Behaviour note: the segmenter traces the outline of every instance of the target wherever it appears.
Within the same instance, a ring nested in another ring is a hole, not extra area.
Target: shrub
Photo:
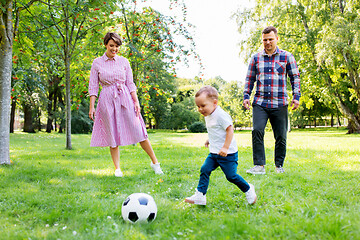
[[[88,115],[89,103],[86,101],[82,101],[78,109],[74,110],[72,110],[71,127],[71,133],[73,134],[77,134],[90,133],[92,129],[92,124],[94,123],[90,119]]]
[[[192,123],[189,127],[189,131],[193,133],[207,132],[206,131],[206,127],[204,123],[202,122],[197,121],[197,122]]]
[[[200,115],[196,110],[192,109],[190,109],[194,107],[186,102],[181,102],[179,103],[175,103],[171,105],[171,107],[168,112],[164,116],[159,124],[159,128],[166,129],[176,129],[174,130],[189,128],[190,124],[199,120]]]

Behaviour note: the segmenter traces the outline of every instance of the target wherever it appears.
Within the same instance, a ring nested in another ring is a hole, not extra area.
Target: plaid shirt
[[[249,99],[255,82],[256,82],[256,92],[254,98],[254,103],[267,108],[277,108],[288,104],[287,83],[287,75],[289,76],[294,99],[299,101],[301,95],[300,90],[300,75],[294,56],[289,52],[282,50],[277,47],[275,53],[270,56],[266,54],[265,50],[254,55],[252,57],[249,65],[244,88],[244,100]]]

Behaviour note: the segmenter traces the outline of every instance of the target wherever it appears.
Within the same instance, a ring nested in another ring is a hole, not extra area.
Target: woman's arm
[[[137,91],[133,91],[129,94],[131,94],[132,100],[133,100],[136,114],[137,117],[139,117],[140,113],[140,107],[138,99],[136,92]]]
[[[90,97],[90,103],[89,112],[89,116],[91,120],[94,120],[95,116],[95,105],[94,107],[95,103],[96,97],[97,96],[93,95],[91,96]]]

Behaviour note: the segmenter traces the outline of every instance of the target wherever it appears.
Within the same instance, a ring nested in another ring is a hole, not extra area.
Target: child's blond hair
[[[206,86],[201,87],[199,91],[195,94],[195,97],[199,97],[201,94],[205,93],[207,98],[216,99],[217,101],[218,97],[218,91],[213,87],[208,85]]]

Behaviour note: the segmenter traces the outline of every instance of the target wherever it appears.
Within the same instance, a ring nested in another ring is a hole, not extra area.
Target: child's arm
[[[225,142],[223,146],[220,150],[218,154],[221,156],[226,157],[232,140],[233,139],[234,129],[232,125],[231,125],[227,127],[226,131],[226,135]]]

